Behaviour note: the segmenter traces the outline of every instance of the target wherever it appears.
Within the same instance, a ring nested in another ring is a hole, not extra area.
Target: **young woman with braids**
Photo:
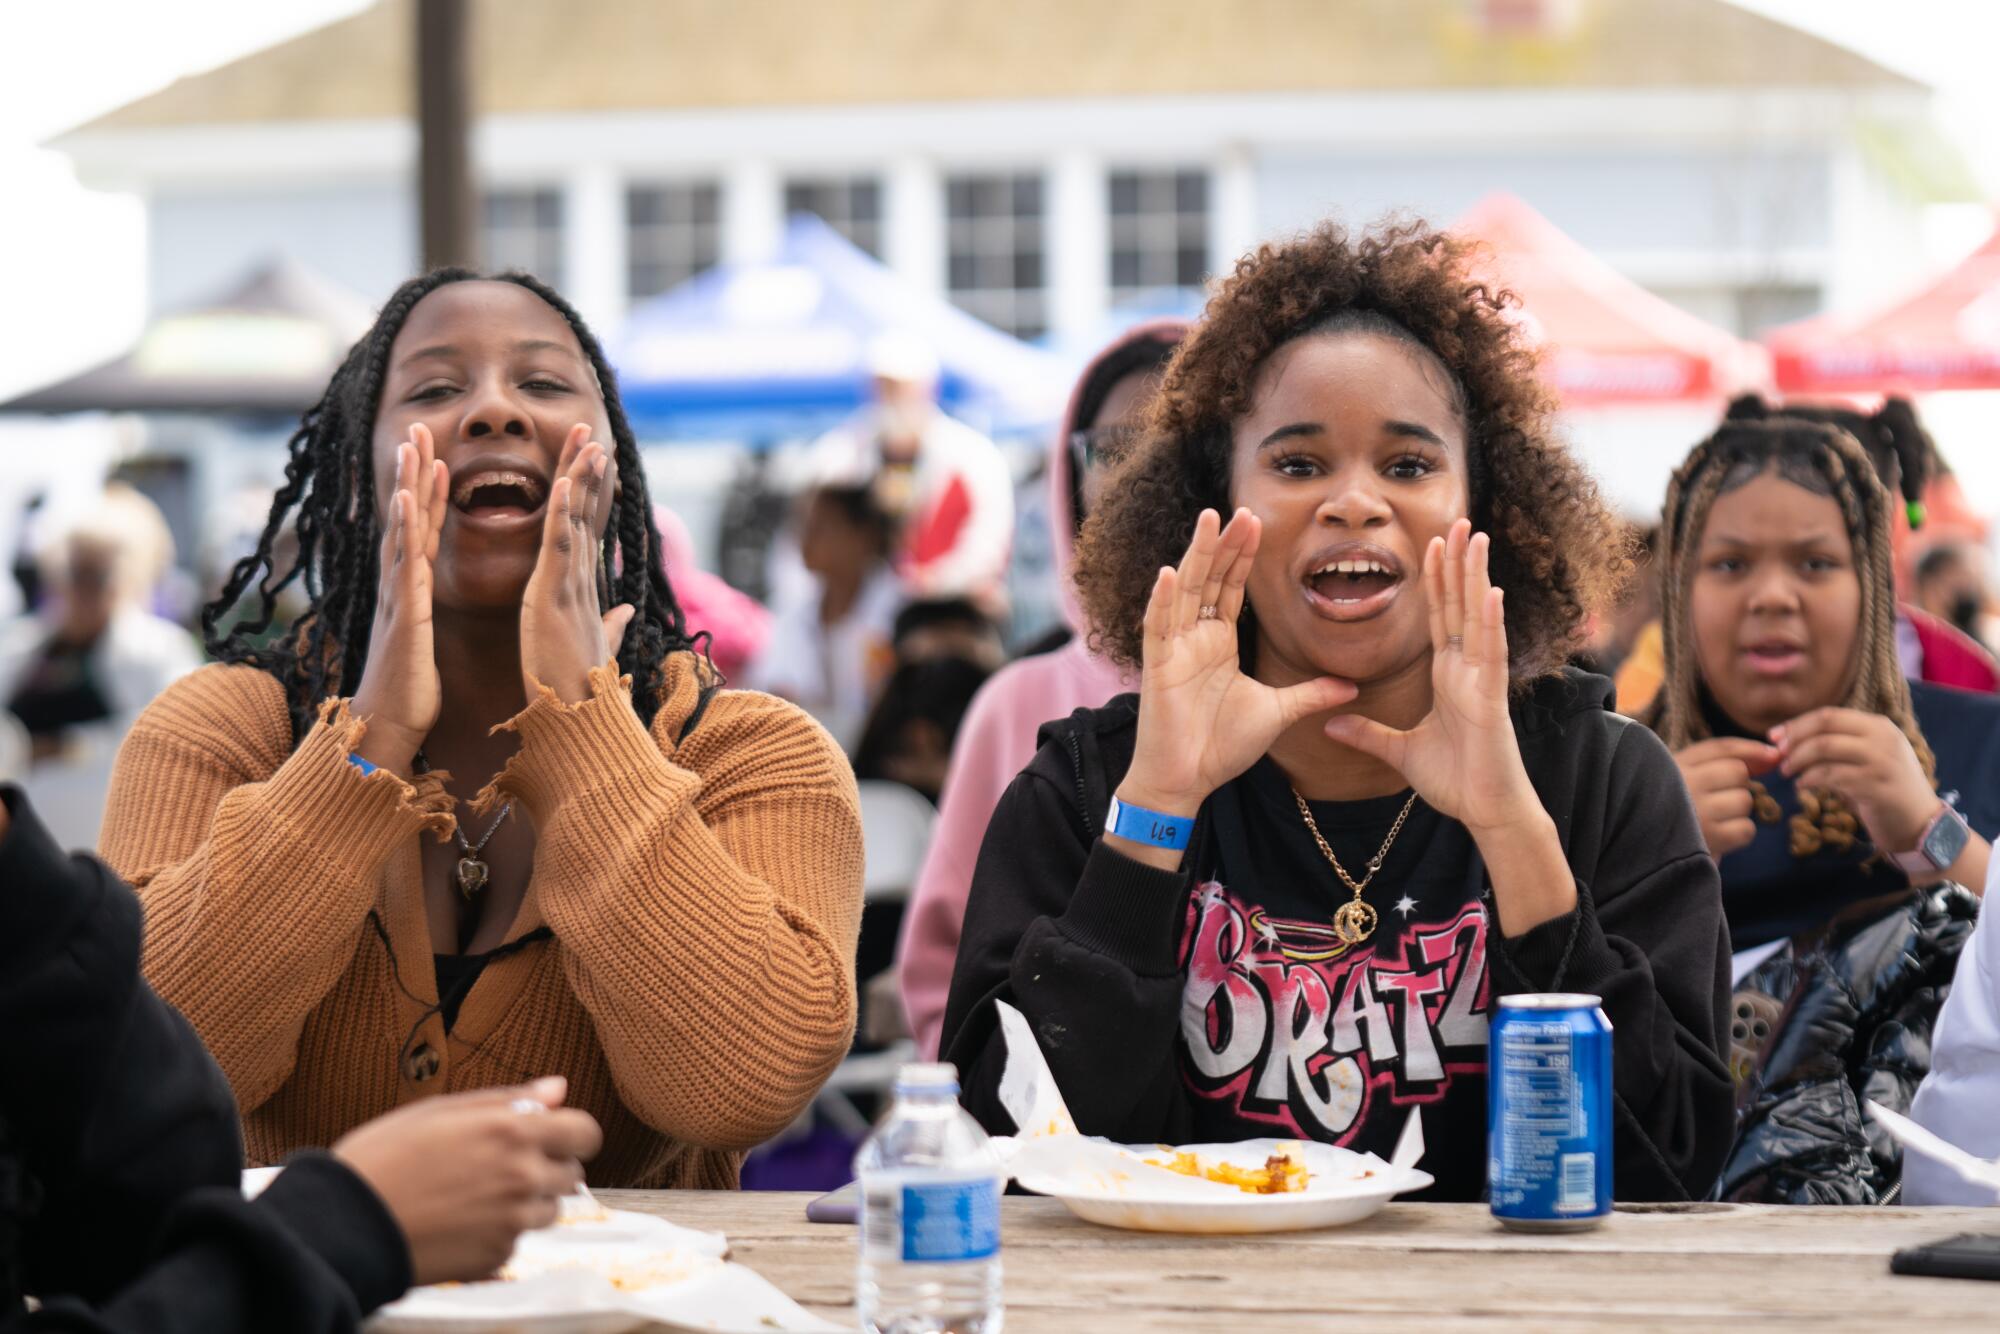
[[[1818,930],[1853,906],[1944,877],[1975,888],[1984,884],[1991,837],[2000,832],[2000,705],[1988,697],[1905,679],[1897,655],[1888,497],[1866,452],[1845,431],[1806,419],[1729,422],[1688,456],[1669,489],[1660,560],[1666,671],[1661,692],[1645,716],[1677,757],[1693,795],[1707,845],[1719,861],[1734,946],[1741,949]],[[1925,838],[1938,826],[1931,853],[1952,853],[1941,865],[1924,859]],[[1939,793],[1959,794],[1955,812]],[[1960,839],[1960,816],[1972,829]]]
[[[1044,727],[1042,748],[997,804],[975,869],[942,1031],[942,1053],[963,1071],[964,1102],[991,1127],[1010,1124],[996,1092],[1007,1057],[994,1003],[1025,1012],[1081,1129],[1131,1143],[1305,1136],[1386,1154],[1419,1107],[1438,1197],[1476,1200],[1484,1186],[1487,1021],[1497,994],[1560,990],[1599,994],[1615,1028],[1616,1190],[1620,1198],[1687,1198],[1708,1190],[1730,1134],[1730,1084],[1719,1049],[1728,955],[1715,872],[1672,760],[1652,735],[1609,711],[1610,683],[1561,669],[1589,612],[1611,594],[1627,562],[1602,539],[1612,524],[1589,477],[1552,435],[1548,400],[1499,294],[1469,276],[1464,244],[1413,224],[1355,236],[1330,225],[1242,260],[1169,364],[1145,429],[1085,523],[1076,568],[1086,610],[1107,653],[1139,672],[1139,691]]]
[[[1739,1131],[1718,1185],[1725,1199],[1801,1203],[1870,1203],[1893,1198],[1902,1167],[1893,1144],[1864,1125],[1857,1093],[1902,1111],[1929,1065],[1931,1029],[1974,917],[1975,894],[1983,887],[2000,818],[2000,700],[1905,678],[1896,643],[1889,497],[1867,452],[1849,433],[1825,422],[1779,416],[1727,422],[1689,455],[1668,489],[1660,560],[1666,673],[1646,718],[1676,755],[1719,870],[1734,947],[1777,950],[1743,977],[1732,1003],[1732,1067],[1741,1085]]]
[[[364,1119],[422,1095],[559,1073],[606,1134],[591,1180],[624,1185],[733,1186],[742,1151],[790,1123],[843,1055],[851,1035],[862,857],[857,798],[845,760],[820,729],[793,707],[763,695],[724,691],[690,638],[664,571],[633,437],[600,347],[568,304],[532,277],[443,270],[401,286],[303,421],[261,542],[204,615],[216,664],[185,678],[143,714],[118,759],[102,850],[145,900],[147,976],[204,1037],[235,1089],[253,1162],[328,1143]],[[269,648],[256,648],[280,591],[302,580],[311,605]],[[273,544],[289,519],[299,536],[296,562],[274,565]],[[250,614],[225,635],[215,629],[247,597]]]

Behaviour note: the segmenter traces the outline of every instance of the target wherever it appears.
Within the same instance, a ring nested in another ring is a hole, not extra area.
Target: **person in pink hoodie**
[[[1103,467],[1130,439],[1168,358],[1192,326],[1184,320],[1162,319],[1133,326],[1098,355],[1078,380],[1049,452],[1050,518],[1063,610],[1073,635],[1061,648],[1018,660],[997,672],[975,696],[958,734],[931,843],[904,918],[898,956],[904,1013],[922,1059],[934,1061],[972,874],[987,825],[1003,791],[1034,756],[1040,726],[1137,687],[1133,679],[1089,649],[1089,630],[1070,579],[1073,542]]]

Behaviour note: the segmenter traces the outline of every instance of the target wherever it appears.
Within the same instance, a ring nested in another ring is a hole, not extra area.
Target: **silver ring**
[[[523,1115],[533,1115],[545,1113],[548,1109],[546,1105],[537,1099],[524,1097],[512,1100],[509,1105],[509,1110],[515,1113]]]
[[[1198,619],[1205,620],[1212,620],[1219,619],[1219,609],[1214,603],[1200,606],[1198,613]]]
[[[1447,638],[1447,648],[1457,648],[1462,650],[1463,646],[1463,637],[1460,635],[1449,635]]]

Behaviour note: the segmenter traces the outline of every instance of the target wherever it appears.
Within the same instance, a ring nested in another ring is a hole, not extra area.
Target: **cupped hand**
[[[548,503],[540,552],[525,593],[519,626],[524,687],[531,699],[537,684],[550,686],[564,702],[577,703],[589,695],[588,673],[614,657],[635,609],[628,604],[601,608],[598,587],[600,537],[608,521],[616,480],[614,461],[603,445],[590,438],[590,427],[581,423],[571,431],[560,456]]]
[[[1118,793],[1122,801],[1173,815],[1191,816],[1211,792],[1248,769],[1293,722],[1352,700],[1354,685],[1328,676],[1279,689],[1246,676],[1240,669],[1237,625],[1245,602],[1245,587],[1261,538],[1261,521],[1240,508],[1224,528],[1215,510],[1203,510],[1180,566],[1159,571],[1145,614],[1139,712],[1134,758]]]
[[[1854,809],[1877,848],[1892,854],[1914,851],[1941,802],[1904,732],[1887,716],[1849,708],[1830,707],[1812,711],[1771,730],[1782,770],[1802,790],[1832,791]]]
[[[437,456],[429,429],[419,423],[411,428],[410,440],[398,447],[396,485],[382,524],[378,587],[366,663],[351,703],[352,712],[368,724],[357,753],[372,764],[404,773],[438,717],[442,693],[435,661],[433,630],[433,573],[449,490],[447,466]]]
[[[601,1144],[601,1129],[588,1113],[563,1107],[566,1082],[557,1076],[527,1086],[421,1099],[360,1126],[333,1145],[331,1152],[374,1190],[396,1220],[408,1244],[416,1284],[487,1278],[507,1260],[520,1232],[553,1224],[559,1215],[558,1199],[575,1191],[584,1179],[580,1162],[594,1156]]]
[[[1719,859],[1750,844],[1755,837],[1754,796],[1749,785],[1753,778],[1768,772],[1779,763],[1778,748],[1749,738],[1721,737],[1691,743],[1673,756],[1691,796],[1705,842],[1712,857]]]
[[[1444,538],[1433,538],[1425,553],[1423,571],[1433,652],[1431,710],[1413,729],[1399,730],[1356,714],[1336,715],[1325,727],[1329,737],[1382,760],[1402,775],[1424,802],[1479,834],[1547,818],[1521,761],[1508,703],[1509,669],[1502,590],[1491,585],[1488,570],[1489,539],[1461,518]]]

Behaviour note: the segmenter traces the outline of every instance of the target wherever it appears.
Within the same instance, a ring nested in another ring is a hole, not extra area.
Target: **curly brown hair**
[[[1260,368],[1279,347],[1324,326],[1400,334],[1435,358],[1454,383],[1466,427],[1471,517],[1476,530],[1492,534],[1492,578],[1504,591],[1511,677],[1518,685],[1561,670],[1592,612],[1611,604],[1632,569],[1628,545],[1589,474],[1552,432],[1553,400],[1536,376],[1534,355],[1505,313],[1516,298],[1473,275],[1476,246],[1417,222],[1393,222],[1355,235],[1330,221],[1289,242],[1266,245],[1242,259],[1212,297],[1199,324],[1169,362],[1139,445],[1119,464],[1080,537],[1074,577],[1093,628],[1092,643],[1116,661],[1136,668],[1141,661],[1144,611],[1160,567],[1179,563],[1203,508],[1228,514],[1233,424],[1251,409],[1250,394]],[[1245,669],[1250,670],[1253,614],[1247,606],[1240,622]]]

